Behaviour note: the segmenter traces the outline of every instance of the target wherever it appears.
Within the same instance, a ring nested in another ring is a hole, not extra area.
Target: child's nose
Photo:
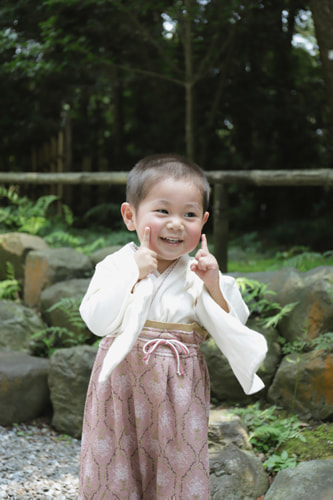
[[[167,225],[167,226],[169,229],[180,230],[183,228],[183,223],[180,217],[171,217],[168,222]]]

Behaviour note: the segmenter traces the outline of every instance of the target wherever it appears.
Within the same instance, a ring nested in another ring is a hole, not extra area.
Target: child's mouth
[[[165,237],[165,238],[162,237],[161,239],[166,242],[170,244],[177,244],[182,242],[184,240],[173,238],[169,238]]]

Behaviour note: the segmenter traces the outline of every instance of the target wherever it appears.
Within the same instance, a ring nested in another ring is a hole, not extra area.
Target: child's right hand
[[[134,258],[139,269],[139,280],[141,280],[157,270],[157,253],[150,249],[150,227],[145,227],[142,241],[140,246],[135,254]]]

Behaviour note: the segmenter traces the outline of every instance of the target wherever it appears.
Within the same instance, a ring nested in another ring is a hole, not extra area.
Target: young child
[[[246,394],[252,394],[265,386],[255,373],[265,357],[267,348],[264,337],[244,326],[249,312],[242,299],[234,279],[220,273],[216,259],[209,251],[205,235],[200,234],[208,218],[209,185],[202,170],[196,165],[177,155],[156,155],[141,160],[128,175],[127,200],[121,207],[122,216],[128,230],[136,232],[141,245],[130,243],[98,264],[80,308],[81,316],[93,333],[104,337],[100,344],[88,389],[83,427],[80,478],[80,499],[209,500],[208,423],[210,390],[207,367],[199,345],[210,334],[227,358]],[[188,254],[196,248],[199,242],[201,246],[193,259]]]

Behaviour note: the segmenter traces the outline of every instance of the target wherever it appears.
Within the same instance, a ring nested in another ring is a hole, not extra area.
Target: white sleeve
[[[128,303],[131,299],[131,292],[139,277],[139,271],[135,261],[133,252],[129,250],[125,248],[114,254],[108,256],[96,266],[95,272],[80,306],[80,313],[82,318],[90,330],[95,334],[99,336],[105,336],[116,332],[119,328],[122,322]]]
[[[204,286],[202,287],[202,291],[198,298],[196,306],[196,312],[202,325],[214,339],[217,345],[226,357],[235,375],[246,394],[252,394],[261,390],[264,386],[263,382],[256,374],[256,372],[263,361],[267,351],[267,345],[265,337],[261,334],[250,329],[244,325],[248,316],[248,310],[242,298],[234,279],[229,277],[223,276],[220,280],[221,290],[229,306],[230,312],[228,313],[221,308],[212,298]]]
[[[234,278],[230,276],[226,276],[219,273],[220,288],[225,299],[229,307],[230,314],[235,317],[238,318],[241,323],[245,324],[249,316],[249,311],[247,306],[242,297],[237,284]]]

